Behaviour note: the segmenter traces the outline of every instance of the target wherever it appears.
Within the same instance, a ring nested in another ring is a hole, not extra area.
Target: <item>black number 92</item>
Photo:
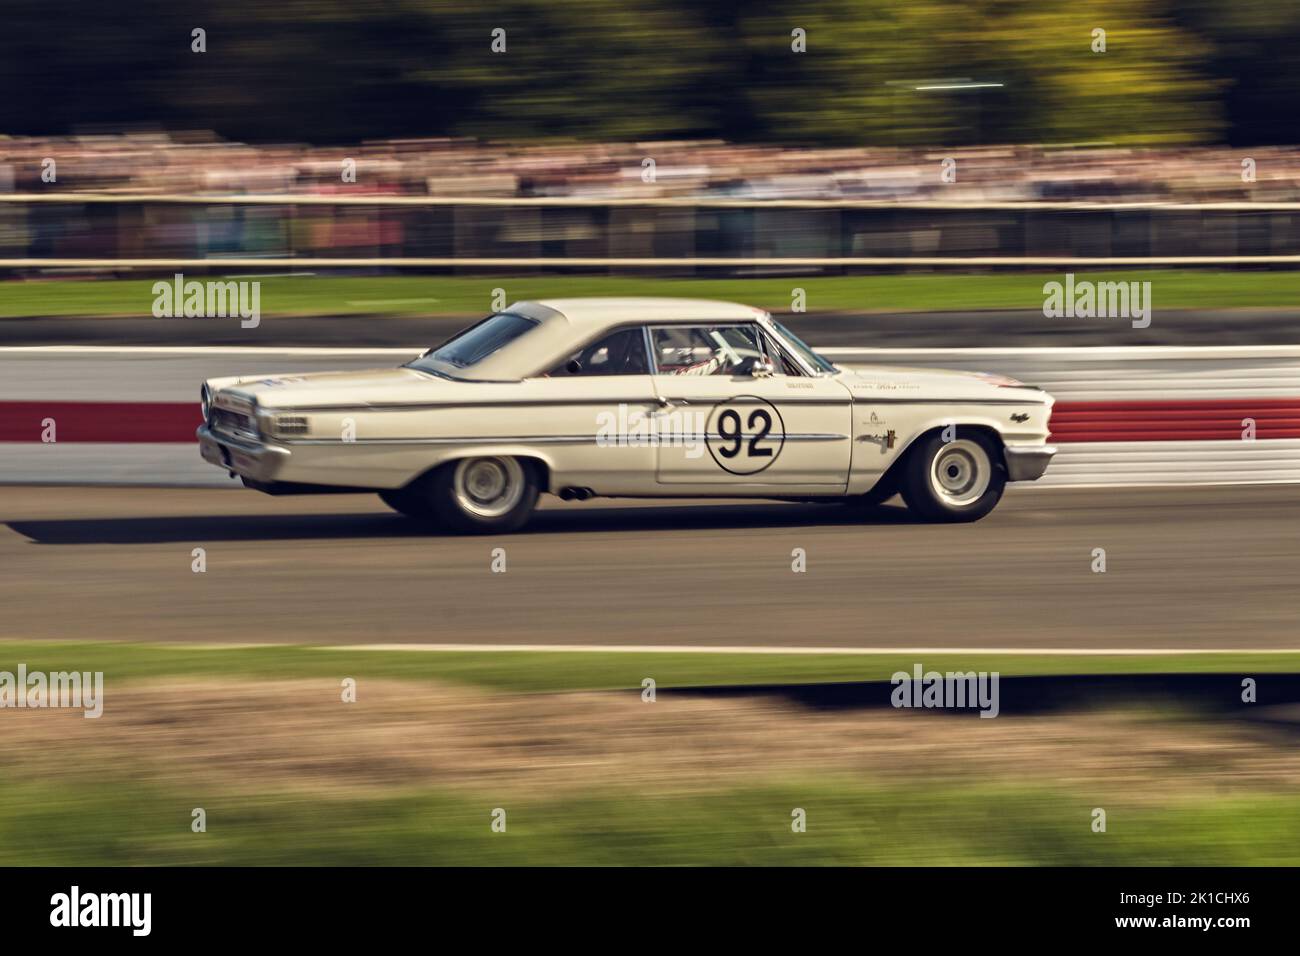
[[[718,434],[731,446],[721,445],[716,451],[725,458],[732,459],[736,457],[744,446],[748,457],[772,457],[773,449],[769,446],[760,446],[760,442],[766,441],[772,427],[772,418],[765,409],[756,409],[750,412],[745,428],[750,432],[747,445],[741,427],[741,417],[738,411],[730,408],[722,412],[718,419]]]

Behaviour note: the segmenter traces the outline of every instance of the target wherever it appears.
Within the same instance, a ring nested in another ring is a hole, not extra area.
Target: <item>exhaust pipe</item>
[[[568,501],[573,500],[587,500],[595,496],[593,489],[581,487],[564,487],[558,492],[558,496],[562,500]]]

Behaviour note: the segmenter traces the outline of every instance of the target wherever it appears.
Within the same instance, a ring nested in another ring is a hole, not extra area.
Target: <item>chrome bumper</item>
[[[203,459],[238,475],[260,481],[273,481],[290,456],[289,450],[278,446],[251,443],[214,432],[206,425],[198,427],[196,434]]]
[[[1034,446],[1004,447],[1004,453],[1009,481],[1021,481],[1036,480],[1044,474],[1052,458],[1057,452],[1056,446]]]

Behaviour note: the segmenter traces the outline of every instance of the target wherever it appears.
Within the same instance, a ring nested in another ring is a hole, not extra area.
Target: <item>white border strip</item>
[[[14,354],[84,355],[126,354],[151,355],[208,355],[227,354],[234,355],[375,356],[419,354],[427,350],[429,346],[393,347],[369,347],[225,346],[154,346],[47,345],[43,346],[0,346],[0,355]]]
[[[879,348],[871,347],[841,347],[815,348],[819,352],[827,356],[874,355],[889,356],[899,355],[952,357],[973,356],[1059,356],[1073,360],[1125,360],[1232,357],[1237,358],[1300,358],[1300,346],[1288,345],[1171,346],[1165,345],[1142,346],[1096,346],[960,347]]]
[[[1285,654],[1300,653],[1300,648],[1258,649],[1227,648],[1223,649],[1071,648],[979,648],[939,647],[917,648],[867,647],[847,648],[826,647],[700,646],[673,645],[481,644],[430,643],[312,646],[312,649],[331,651],[496,652],[617,653],[663,653],[765,655],[952,655],[1137,656],[1166,656],[1222,654]]]
[[[1175,202],[1145,201],[1119,202],[1059,201],[912,200],[870,199],[765,199],[698,196],[662,197],[598,197],[564,196],[555,197],[407,196],[379,195],[344,196],[289,193],[273,194],[123,194],[84,192],[0,194],[0,203],[20,204],[37,203],[64,204],[99,203],[121,205],[156,203],[199,205],[445,206],[590,207],[676,207],[769,209],[776,208],[963,210],[967,211],[1066,210],[1102,212],[1128,210],[1184,212],[1191,211],[1300,211],[1300,202],[1271,201],[1251,202]]]
[[[1254,345],[1186,346],[1148,345],[1131,346],[923,347],[919,348],[829,347],[815,349],[828,357],[862,355],[887,357],[901,355],[950,357],[973,356],[1059,356],[1074,360],[1111,360],[1239,358],[1300,358],[1300,345]],[[62,345],[0,346],[0,355],[48,354],[87,355],[123,354],[156,355],[219,355],[382,356],[420,353],[427,350],[428,344],[403,347],[287,346],[242,346],[220,345],[172,346]]]
[[[846,256],[816,257],[644,257],[626,258],[592,257],[396,257],[344,258],[311,257],[131,259],[95,258],[0,258],[0,268],[11,269],[81,268],[161,270],[252,268],[272,269],[389,268],[453,268],[514,269],[584,267],[607,269],[629,268],[742,267],[958,267],[1039,266],[1056,268],[1129,266],[1140,268],[1154,266],[1188,267],[1207,265],[1300,265],[1300,254],[1260,255],[1083,257],[1079,256],[975,256],[971,257],[891,256],[864,257]]]

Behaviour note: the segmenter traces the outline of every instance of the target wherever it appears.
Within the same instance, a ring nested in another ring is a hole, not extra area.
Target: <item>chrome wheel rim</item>
[[[513,458],[492,457],[461,460],[456,466],[453,482],[453,489],[458,505],[467,513],[486,518],[496,518],[508,513],[521,501],[524,490],[524,476],[522,466]]]
[[[943,445],[933,459],[930,471],[931,487],[939,499],[952,506],[966,506],[978,501],[989,487],[992,468],[987,452],[976,442],[966,439],[958,439]]]

